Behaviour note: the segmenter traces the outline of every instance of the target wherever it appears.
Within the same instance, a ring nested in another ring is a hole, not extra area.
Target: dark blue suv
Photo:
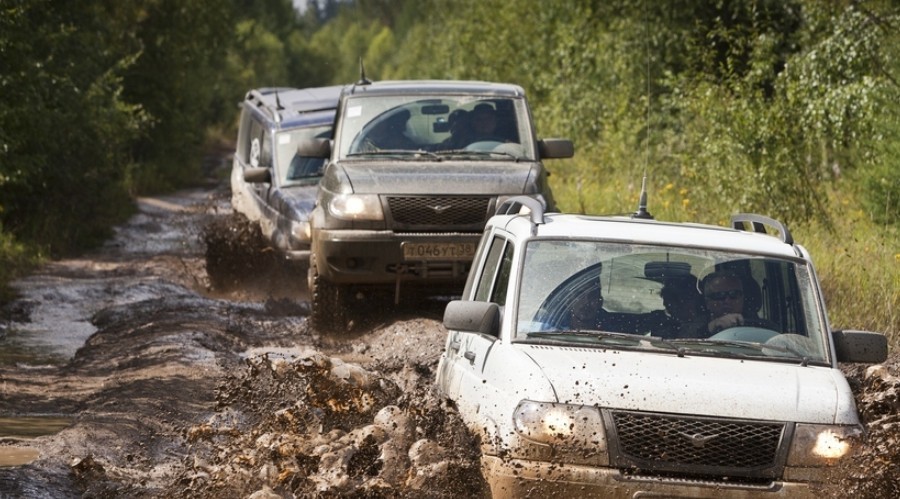
[[[309,217],[314,205],[324,159],[298,154],[297,147],[300,142],[312,138],[330,138],[341,86],[304,89],[286,88],[262,88],[249,91],[240,105],[242,109],[237,143],[231,176],[232,204],[234,210],[247,217],[251,223],[258,224],[263,236],[273,248],[289,261],[308,262],[310,245]]]

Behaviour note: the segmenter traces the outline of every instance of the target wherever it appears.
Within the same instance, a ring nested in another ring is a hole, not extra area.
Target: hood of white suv
[[[524,352],[533,359],[556,392],[559,402],[632,410],[769,420],[777,420],[816,423],[858,423],[853,407],[844,407],[841,401],[853,400],[850,389],[843,377],[833,369],[788,363],[690,356],[679,357],[675,354],[621,351],[600,349],[529,345],[522,347]]]
[[[487,195],[532,193],[524,191],[530,180],[533,182],[536,175],[537,164],[530,162],[499,161],[459,162],[443,161],[437,162],[395,161],[355,163],[343,162],[341,166],[350,182],[354,193],[361,194],[375,193],[380,194],[450,194]]]

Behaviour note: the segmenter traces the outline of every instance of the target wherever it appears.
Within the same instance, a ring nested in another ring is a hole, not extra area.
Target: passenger
[[[366,150],[415,150],[419,147],[405,134],[407,123],[411,115],[408,110],[403,110],[384,119],[371,130],[366,139]]]
[[[440,143],[437,150],[452,150],[461,149],[470,143],[469,137],[471,132],[470,115],[468,111],[461,109],[457,109],[450,113],[448,120],[450,127],[450,136]]]
[[[707,324],[706,313],[704,306],[703,297],[698,290],[698,280],[692,275],[681,277],[675,277],[666,279],[660,292],[670,325],[669,330],[669,337],[678,338],[696,337],[696,331]]]
[[[745,288],[743,279],[736,273],[729,271],[716,271],[706,276],[701,283],[700,288],[703,294],[705,307],[708,312],[708,321],[705,328],[701,327],[699,333],[707,337],[729,328],[745,325],[755,327],[777,330],[777,326],[770,322],[755,315],[755,311],[748,311],[745,307]]]

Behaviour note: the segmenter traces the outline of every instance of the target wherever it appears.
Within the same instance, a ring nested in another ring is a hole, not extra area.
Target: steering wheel
[[[568,277],[549,293],[540,306],[532,321],[536,323],[549,324],[557,328],[564,327],[568,322],[568,305],[575,299],[585,293],[590,291],[599,286],[599,278],[601,263],[595,263],[583,269]]]
[[[464,149],[469,151],[486,152],[491,152],[497,147],[503,144],[505,142],[499,138],[495,138],[490,138],[480,139],[467,145]]]
[[[758,319],[749,319],[742,325],[727,328],[711,336],[709,339],[718,340],[745,341],[744,342],[764,343],[770,339],[780,334],[774,330],[770,329],[765,321]]]

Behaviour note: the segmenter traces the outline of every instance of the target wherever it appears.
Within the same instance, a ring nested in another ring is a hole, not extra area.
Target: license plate
[[[405,242],[401,244],[404,260],[471,260],[474,256],[476,243],[419,243]]]

